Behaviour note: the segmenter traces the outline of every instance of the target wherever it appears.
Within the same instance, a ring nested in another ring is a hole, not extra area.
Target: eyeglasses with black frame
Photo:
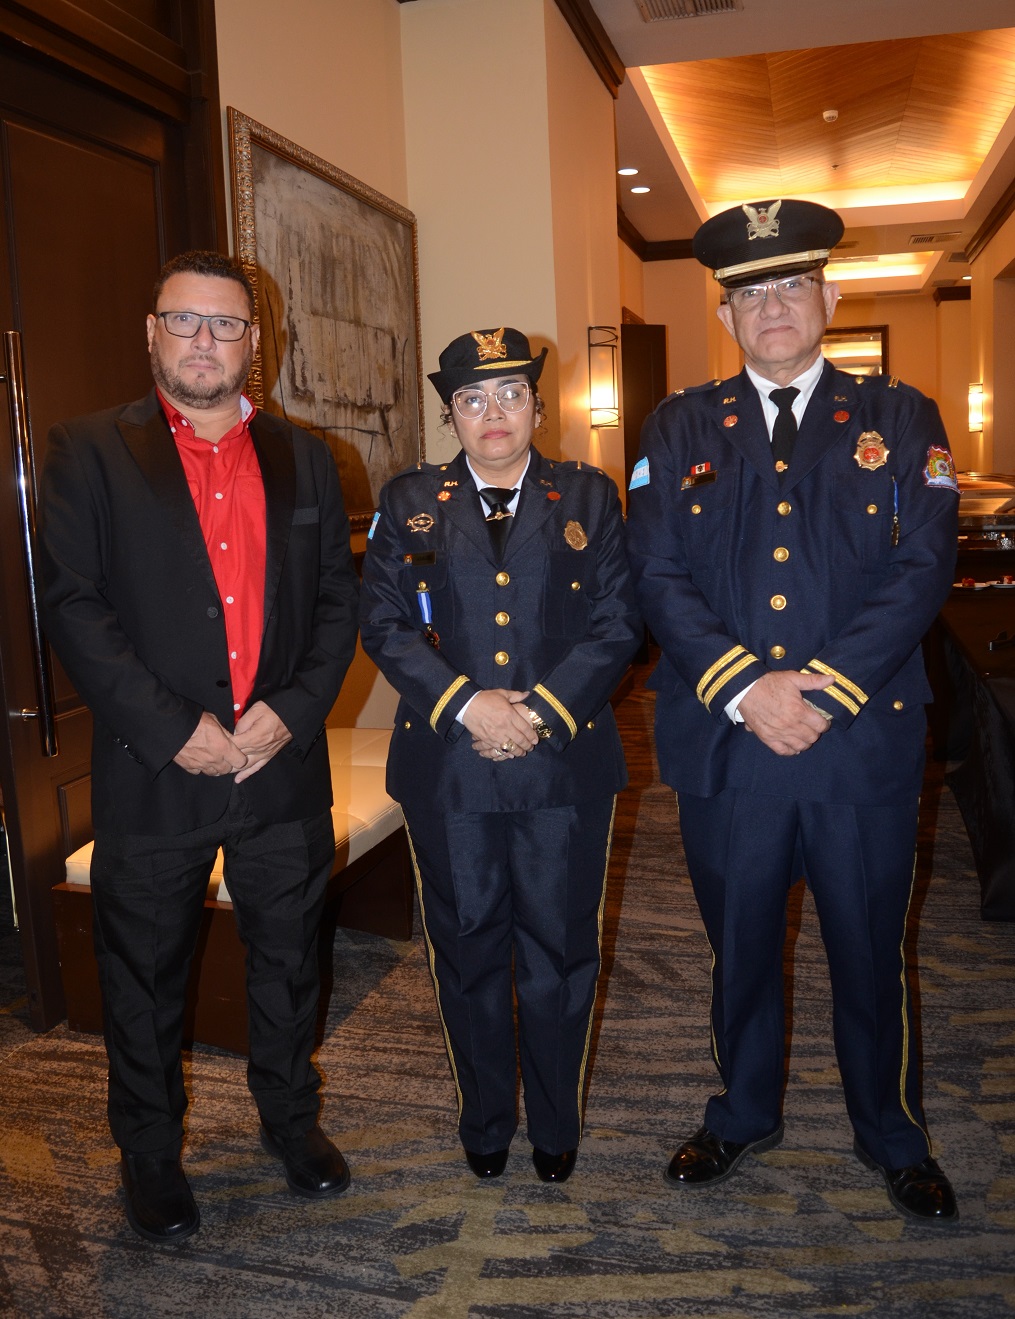
[[[161,311],[154,314],[161,319],[167,331],[176,337],[193,338],[197,336],[203,324],[207,324],[212,335],[217,341],[232,342],[240,340],[253,323],[238,317],[218,315],[202,315],[189,311]]]
[[[798,274],[774,281],[727,290],[726,301],[736,311],[741,313],[757,311],[766,304],[769,291],[773,291],[780,302],[786,306],[802,303],[808,300],[815,285],[821,282],[817,277],[811,274]]]
[[[456,412],[465,419],[474,420],[483,416],[487,410],[489,399],[495,397],[500,407],[506,412],[518,412],[524,409],[530,397],[530,384],[526,381],[511,381],[503,384],[490,394],[477,387],[465,387],[456,391],[452,396],[452,403]]]

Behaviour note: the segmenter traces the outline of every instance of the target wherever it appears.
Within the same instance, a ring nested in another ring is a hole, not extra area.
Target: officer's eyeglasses
[[[203,324],[207,324],[212,335],[217,341],[230,342],[240,340],[253,322],[237,317],[213,315],[201,315],[188,311],[163,311],[154,314],[163,321],[167,331],[176,337],[193,338],[198,334]]]
[[[517,412],[523,410],[529,401],[530,387],[527,381],[505,383],[495,390],[492,395],[478,388],[464,388],[457,391],[452,395],[452,403],[455,410],[463,418],[473,420],[482,417],[486,411],[490,397],[495,397],[500,407],[506,412]]]
[[[803,274],[789,277],[776,281],[729,290],[726,297],[727,303],[740,313],[757,311],[766,304],[769,291],[773,291],[780,302],[787,306],[806,302],[811,295],[813,287],[820,282],[814,276]]]

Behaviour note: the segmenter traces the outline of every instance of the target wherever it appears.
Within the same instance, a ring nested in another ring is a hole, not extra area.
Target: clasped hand
[[[472,748],[484,758],[498,761],[523,757],[537,745],[538,737],[528,716],[528,709],[523,703],[530,693],[505,689],[489,689],[476,694],[462,717],[463,724],[473,736]]]
[[[235,774],[235,782],[240,783],[259,771],[269,760],[291,740],[291,734],[273,710],[263,702],[255,702],[239,719],[231,735],[212,713],[203,712],[196,728],[173,760],[189,774],[216,776]]]
[[[776,754],[786,756],[798,754],[813,745],[829,726],[828,718],[805,699],[803,693],[826,689],[834,680],[829,675],[805,674],[791,670],[769,671],[754,684],[740,702],[739,711],[748,730],[756,735]]]

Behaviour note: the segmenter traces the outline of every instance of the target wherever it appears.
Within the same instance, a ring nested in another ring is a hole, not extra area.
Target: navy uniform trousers
[[[781,1120],[785,1059],[782,963],[788,889],[803,875],[812,889],[829,964],[835,1044],[849,1117],[863,1150],[885,1167],[917,1164],[928,1155],[904,950],[913,873],[929,692],[919,642],[950,588],[957,536],[955,473],[936,406],[917,391],[888,378],[856,379],[826,365],[805,411],[788,470],[776,472],[758,394],[746,373],[669,399],[647,420],[628,504],[628,550],[644,615],[663,651],[650,683],[656,690],[656,742],[662,779],[677,792],[688,867],[714,958],[711,1019],[714,1054],[724,1088],[706,1104],[705,1124],[722,1138],[747,1143],[772,1134]],[[826,675],[832,684],[806,696],[830,721],[816,744],[797,756],[778,756],[725,712],[732,698],[773,669]]]
[[[312,1061],[320,988],[316,939],[335,853],[331,810],[301,822],[263,823],[249,812],[242,785],[233,785],[226,816],[212,824],[177,836],[96,834],[91,870],[95,945],[104,1009],[104,1026],[109,1064],[108,1117],[113,1138],[124,1151],[179,1157],[186,1104],[181,1055],[187,980],[199,933],[209,878],[219,846],[223,847],[226,879],[240,936],[246,948],[249,1053],[247,1081],[263,1124],[281,1138],[301,1135],[315,1125],[318,1117],[320,1076]]]
[[[420,904],[438,1005],[460,1106],[460,1136],[466,1149],[484,1153],[507,1148],[516,1129],[518,1057],[519,1053],[529,1141],[549,1154],[577,1148],[582,1128],[582,1097],[600,962],[600,943],[614,804],[613,799],[519,812],[457,813],[405,812],[417,878]],[[517,997],[518,1049],[515,1041],[512,983]]]

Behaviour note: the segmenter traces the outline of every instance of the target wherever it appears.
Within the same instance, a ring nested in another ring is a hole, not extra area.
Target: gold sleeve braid
[[[572,740],[577,734],[577,724],[569,712],[558,699],[541,684],[536,684],[533,688],[533,692],[543,698],[556,712],[564,721],[569,730]]]
[[[809,665],[804,667],[803,672],[814,671],[835,678],[833,684],[825,690],[827,694],[840,703],[854,715],[858,714],[862,705],[867,704],[868,696],[861,688],[832,667],[816,659],[812,659]]]
[[[696,690],[696,697],[710,710],[710,704],[716,693],[740,672],[758,659],[739,644],[729,650],[706,670],[699,681]]]
[[[430,726],[436,733],[439,720],[445,708],[452,697],[469,679],[464,675],[458,675],[442,695],[434,707],[429,720]]]

